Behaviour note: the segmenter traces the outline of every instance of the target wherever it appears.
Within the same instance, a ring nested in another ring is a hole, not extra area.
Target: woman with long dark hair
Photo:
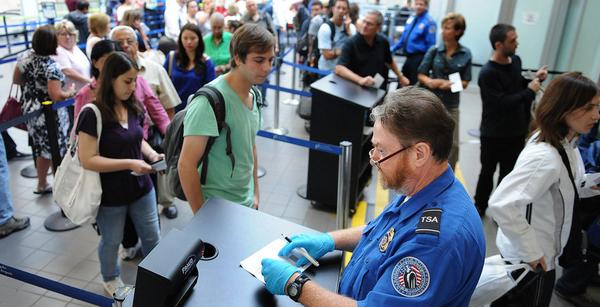
[[[193,24],[188,23],[181,28],[178,40],[178,47],[176,51],[171,51],[167,56],[164,65],[177,91],[182,103],[175,108],[176,112],[185,108],[189,96],[194,94],[199,88],[213,80],[216,76],[214,64],[210,58],[204,54],[205,47],[199,27]]]
[[[573,213],[580,196],[588,197],[600,194],[598,186],[591,188],[582,188],[586,176],[582,160],[576,145],[578,135],[587,133],[600,118],[600,98],[598,88],[594,82],[577,72],[571,72],[559,76],[549,84],[535,111],[535,121],[537,128],[520,154],[513,171],[504,178],[489,200],[489,214],[498,224],[496,243],[502,256],[512,261],[528,263],[532,269],[517,286],[492,304],[492,306],[549,306],[555,279],[555,267],[568,240],[573,220]]]
[[[113,52],[107,58],[102,72],[99,76],[95,104],[101,112],[102,128],[100,137],[96,129],[97,118],[95,112],[89,108],[84,108],[79,115],[77,129],[79,140],[79,156],[82,166],[86,169],[100,173],[102,192],[102,198],[96,219],[101,235],[98,251],[104,288],[111,296],[117,288],[123,285],[120,276],[120,269],[117,256],[122,237],[126,215],[130,216],[141,239],[142,250],[145,256],[158,244],[160,234],[154,189],[149,174],[153,168],[147,163],[161,160],[165,156],[153,150],[143,138],[143,130],[144,114],[134,95],[138,70],[136,65],[124,52]],[[99,136],[100,142],[96,144]]]

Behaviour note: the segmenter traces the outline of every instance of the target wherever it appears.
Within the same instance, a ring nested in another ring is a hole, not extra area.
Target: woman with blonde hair
[[[58,46],[56,54],[53,58],[57,63],[66,77],[66,86],[70,86],[71,82],[75,84],[75,89],[78,90],[80,89],[91,81],[90,70],[91,68],[89,60],[85,54],[76,45],[78,33],[73,24],[67,20],[62,20],[55,24]]]
[[[99,41],[105,39],[110,30],[110,18],[107,14],[103,13],[93,13],[88,18],[88,27],[90,34],[87,39],[86,46],[86,54],[90,59],[92,49],[95,44]]]

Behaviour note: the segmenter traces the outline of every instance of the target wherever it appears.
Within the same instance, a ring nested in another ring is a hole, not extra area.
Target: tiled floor
[[[32,225],[27,229],[0,240],[0,263],[7,264],[44,277],[104,295],[102,287],[96,248],[99,238],[89,225],[71,231],[59,233],[46,231],[43,225],[44,219],[50,214],[57,211],[57,207],[51,202],[51,196],[36,196],[32,192],[37,180],[24,178],[18,174],[23,167],[31,165],[31,161],[11,161],[9,165],[11,173],[11,186],[16,214],[30,216]],[[259,137],[257,141],[259,164],[267,170],[266,176],[260,179],[261,211],[322,231],[335,229],[335,214],[314,209],[310,202],[299,197],[296,193],[298,186],[306,184],[308,157],[308,149]],[[460,131],[461,137],[460,167],[468,190],[472,195],[479,170],[479,141],[468,135],[466,131],[478,127],[481,105],[478,89],[472,86],[462,94]],[[0,275],[0,307],[41,306],[87,306],[85,303]],[[304,121],[297,116],[295,106],[280,104],[280,124],[290,130],[289,136],[309,139],[304,129]],[[172,228],[185,225],[193,215],[186,203],[176,201],[180,216],[174,220],[161,219],[163,235]],[[127,283],[135,283],[136,261],[122,263],[122,278]],[[496,227],[486,218],[484,223],[488,240],[488,255],[496,252],[494,241]],[[269,107],[263,110],[265,128],[273,125],[274,93],[269,90],[268,97]],[[25,132],[11,130],[10,134],[15,138],[21,151],[28,151]],[[281,84],[289,87],[291,76],[290,67],[284,66]],[[0,68],[0,75],[9,76],[13,68],[3,64]],[[373,206],[374,190],[372,185],[366,193],[369,204]],[[571,306],[555,296],[551,306]],[[0,87],[8,88],[6,78],[0,82]],[[600,293],[599,288],[592,288],[593,295]],[[290,97],[286,94],[281,94],[281,101]]]

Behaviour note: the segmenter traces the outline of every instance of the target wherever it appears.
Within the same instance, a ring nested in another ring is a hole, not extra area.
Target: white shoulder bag
[[[78,155],[78,141],[74,139],[76,126],[72,130],[70,136],[70,144],[69,148],[56,172],[53,190],[53,199],[59,206],[69,220],[75,224],[80,225],[95,220],[101,200],[102,190],[100,178],[100,173],[85,169],[81,165]],[[102,119],[100,111],[93,103],[85,104],[83,109],[90,108],[95,112],[97,123],[97,147],[99,150],[99,145],[102,128]]]
[[[486,258],[484,264],[483,270],[475,290],[471,298],[469,305],[471,307],[478,307],[490,304],[505,294],[512,289],[531,271],[531,267],[526,263],[508,264],[504,261],[510,261],[513,259],[504,259],[499,255],[495,255]],[[510,273],[519,269],[525,269],[515,280]]]

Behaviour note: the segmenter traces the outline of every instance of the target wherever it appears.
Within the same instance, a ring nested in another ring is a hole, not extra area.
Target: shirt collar
[[[447,169],[438,177],[429,184],[414,195],[405,203],[402,203],[405,197],[406,196],[399,196],[393,203],[390,208],[390,213],[398,214],[403,207],[402,215],[406,218],[411,216],[416,213],[421,211],[423,207],[430,203],[434,199],[452,185],[456,179],[452,170],[448,165]]]
[[[459,43],[458,42],[458,47],[455,53],[461,53],[466,52],[465,48]],[[438,51],[440,52],[444,52],[446,51],[446,47],[444,43],[441,43],[438,47]]]
[[[146,60],[141,57],[138,52],[138,54],[136,60],[136,64],[137,64],[141,72],[146,70]]]

